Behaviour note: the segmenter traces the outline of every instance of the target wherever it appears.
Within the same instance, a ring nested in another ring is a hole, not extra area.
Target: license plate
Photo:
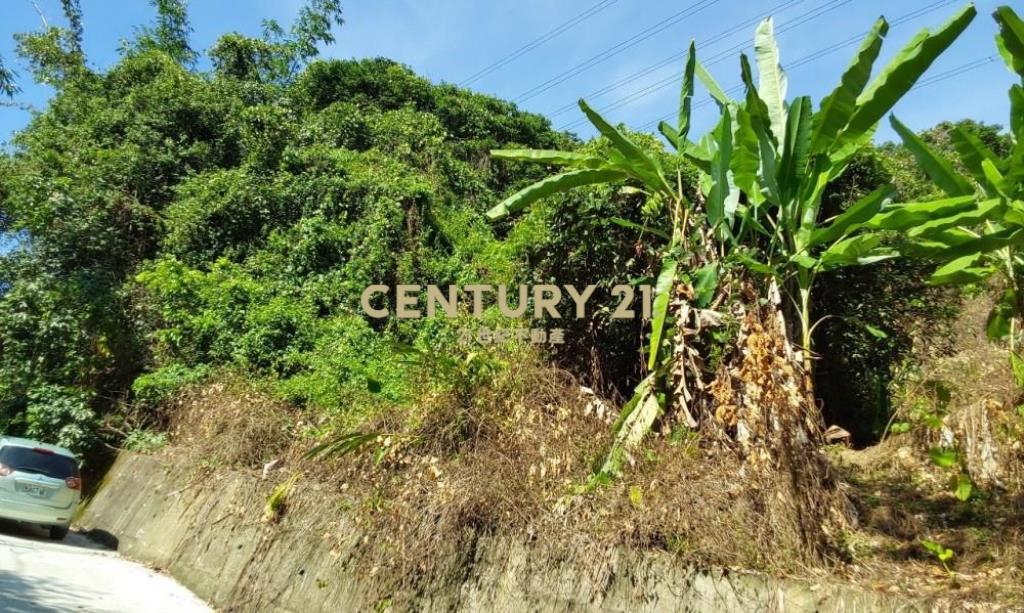
[[[38,497],[42,497],[46,491],[40,487],[30,486],[26,486],[24,491],[30,495]]]

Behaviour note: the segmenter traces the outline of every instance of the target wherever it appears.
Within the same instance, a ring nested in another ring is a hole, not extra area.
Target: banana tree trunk
[[[814,398],[810,372],[806,365],[806,352],[796,348],[789,338],[779,290],[774,284],[765,290],[768,300],[764,302],[751,282],[741,292],[745,297],[733,314],[740,319],[740,329],[727,358],[721,363],[713,380],[702,381],[700,365],[695,356],[693,329],[700,316],[678,304],[675,320],[682,326],[676,336],[675,400],[681,422],[695,424],[711,447],[741,457],[744,466],[742,478],[751,480],[750,495],[760,497],[755,503],[765,509],[766,518],[798,535],[812,556],[826,556],[832,548],[833,536],[853,519],[851,508],[825,457],[822,418]],[[803,335],[809,330],[802,326]]]

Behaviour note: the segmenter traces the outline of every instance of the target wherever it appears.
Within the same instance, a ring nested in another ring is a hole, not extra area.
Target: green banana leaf
[[[824,270],[845,266],[867,264],[895,257],[899,254],[894,249],[884,249],[880,248],[882,238],[879,234],[867,233],[845,238],[830,245],[819,257],[819,267]]]
[[[995,186],[990,186],[983,170],[982,161],[987,159],[997,167],[1001,172],[1005,172],[1007,164],[1002,160],[976,136],[972,133],[965,130],[960,126],[955,126],[950,134],[952,143],[963,164],[977,182],[986,188],[986,192],[991,196],[995,196]]]
[[[1011,103],[1010,124],[1012,134],[1016,135],[1019,144],[1024,138],[1024,87],[1016,84],[1011,87],[1009,94]]]
[[[976,266],[982,255],[981,253],[971,253],[948,262],[934,271],[928,280],[931,285],[980,283],[993,274],[996,270],[990,267]]]
[[[730,105],[732,101],[724,90],[702,64],[698,61],[695,61],[695,73],[697,77],[709,92],[712,97],[721,108]]]
[[[1000,199],[992,199],[978,203],[976,207],[948,216],[938,216],[908,229],[907,234],[910,238],[915,238],[929,235],[941,230],[956,227],[964,227],[968,228],[976,226],[986,221],[1000,218],[1006,207]]]
[[[696,62],[696,53],[695,42],[691,40],[684,69],[681,87],[678,116],[676,131],[681,139],[686,140],[689,134],[691,119],[691,110],[692,100],[694,93],[694,77]]]
[[[810,98],[805,96],[795,99],[789,111],[788,120],[783,137],[783,152],[778,169],[777,182],[782,191],[783,201],[796,199],[800,193],[808,167],[808,158],[810,151],[810,134],[812,123],[812,110]],[[793,212],[792,218],[797,221],[803,217],[802,212]]]
[[[657,163],[639,147],[608,122],[589,106],[582,98],[578,104],[594,127],[612,143],[613,147],[623,156],[624,162],[619,169],[631,173],[653,189],[658,190],[666,189],[671,192],[672,188],[665,180]]]
[[[933,255],[944,260],[952,260],[978,253],[986,253],[997,249],[1024,244],[1024,229],[1016,227],[1002,229],[961,242],[958,241]]]
[[[1009,67],[1024,79],[1024,23],[1009,6],[1001,6],[992,14],[999,26],[999,31],[996,38],[998,47],[1001,54]]]
[[[953,43],[976,16],[978,10],[970,3],[933,34],[926,29],[913,38],[890,62],[867,87],[857,99],[857,108],[846,127],[833,144],[831,151],[835,151],[851,141],[856,141],[876,125],[915,84],[920,77],[945,50]]]
[[[486,213],[487,218],[492,221],[498,220],[520,211],[536,201],[554,194],[564,192],[581,186],[613,182],[626,179],[628,175],[622,171],[606,169],[582,169],[551,176],[528,186],[510,196]]]
[[[1004,198],[1010,198],[1008,190],[1017,188],[1018,186],[1007,184],[1005,178],[996,166],[990,160],[984,159],[981,162],[981,167],[987,183],[995,192],[995,194]]]
[[[967,180],[954,170],[951,163],[939,155],[926,145],[919,137],[892,115],[889,122],[902,140],[907,149],[911,152],[921,167],[940,189],[950,196],[959,196],[973,193],[974,189]]]
[[[888,34],[889,25],[883,17],[879,17],[859,49],[852,62],[843,75],[838,86],[822,100],[820,109],[815,116],[811,149],[812,153],[821,153],[827,151],[832,141],[849,122],[857,108],[857,98],[862,93],[870,78],[872,68],[879,55],[884,37]]]
[[[533,162],[543,164],[589,168],[599,168],[606,163],[599,158],[581,153],[551,150],[517,149],[506,150],[498,149],[490,151],[491,156],[498,159]]]
[[[760,98],[757,87],[754,83],[751,66],[746,55],[740,54],[741,78],[745,91],[745,111],[750,115],[752,124],[759,131],[763,131],[768,134],[772,143],[776,145],[782,141],[784,134],[774,135],[771,129],[771,117],[767,105],[764,100]]]
[[[661,270],[656,281],[655,294],[652,309],[652,323],[648,362],[648,369],[653,371],[656,365],[659,352],[663,340],[664,328],[668,313],[671,295],[675,282],[675,278],[678,262],[674,257],[666,257],[662,263]]]
[[[934,219],[950,216],[974,208],[975,204],[975,195],[968,195],[927,202],[921,202],[900,204],[885,208],[879,213],[864,224],[867,229],[903,231]]]
[[[828,226],[817,230],[812,234],[808,246],[810,247],[833,242],[858,229],[875,217],[879,212],[885,201],[895,193],[894,187],[890,185],[885,185],[862,197],[841,214],[836,217]]]
[[[712,186],[706,202],[708,223],[714,228],[718,228],[722,222],[729,223],[728,201],[731,193],[729,175],[732,152],[732,123],[729,109],[725,108],[722,113],[721,120],[716,130],[717,134],[717,151],[711,161],[711,173]]]
[[[774,36],[773,19],[769,17],[760,23],[755,32],[754,42],[755,54],[759,72],[759,80],[758,95],[765,103],[769,112],[771,132],[781,141],[786,133],[787,123],[786,95],[788,86],[786,76],[780,64],[780,56],[777,42]]]
[[[675,150],[680,151],[684,148],[683,143],[683,139],[676,129],[666,122],[662,120],[658,125],[659,132],[666,138]]]

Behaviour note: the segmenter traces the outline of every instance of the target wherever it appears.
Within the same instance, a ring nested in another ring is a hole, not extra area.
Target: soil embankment
[[[538,611],[605,610],[723,611],[732,610],[825,610],[842,611],[915,610],[904,601],[838,584],[785,581],[737,571],[701,571],[682,565],[668,553],[618,550],[611,561],[613,572],[597,583],[585,554],[573,559],[549,556],[537,546],[502,538],[481,538],[462,570],[446,580],[419,585],[418,593],[399,597],[381,593],[382,571],[362,565],[354,551],[363,540],[356,510],[345,510],[329,491],[308,484],[288,497],[287,510],[276,523],[265,520],[265,507],[275,485],[248,473],[226,471],[201,473],[158,456],[122,453],[80,518],[81,527],[108,536],[123,554],[164,569],[219,610],[315,611],[404,609],[437,610],[534,610]]]

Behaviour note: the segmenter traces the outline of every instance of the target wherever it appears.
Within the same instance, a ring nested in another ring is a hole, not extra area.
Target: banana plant
[[[579,106],[588,119],[610,145],[599,154],[543,150],[492,150],[492,158],[532,162],[563,168],[562,172],[532,184],[513,194],[486,213],[489,220],[496,221],[519,212],[542,198],[588,185],[624,183],[629,190],[642,192],[649,202],[660,203],[659,211],[666,221],[665,229],[644,227],[624,219],[614,218],[610,222],[647,232],[663,240],[652,308],[650,336],[647,347],[647,376],[638,384],[630,401],[626,403],[614,428],[615,442],[601,473],[613,472],[621,460],[623,450],[636,444],[646,434],[666,403],[664,394],[658,393],[669,366],[663,359],[670,298],[684,254],[690,251],[689,236],[694,223],[692,203],[686,198],[680,176],[668,179],[657,157],[645,151],[625,134],[594,111],[584,100],[579,100]],[[684,83],[684,91],[693,91],[692,67],[695,60],[694,48],[691,43],[688,76]],[[680,111],[679,132],[688,133],[689,101]]]
[[[959,127],[953,129],[950,136],[959,161],[967,176],[958,171],[956,164],[933,150],[894,116],[890,118],[893,127],[929,178],[944,192],[946,198],[930,203],[921,203],[895,209],[890,213],[902,215],[902,220],[890,220],[887,227],[906,232],[912,242],[906,249],[908,254],[940,260],[941,265],[929,279],[934,283],[981,283],[994,276],[1001,277],[1006,288],[988,317],[987,334],[991,340],[1008,340],[1012,365],[1019,385],[1024,386],[1024,360],[1018,350],[1024,317],[1024,21],[1008,6],[996,8],[993,16],[998,25],[997,46],[1009,69],[1022,79],[1009,90],[1011,154],[1001,158],[975,136]],[[928,211],[927,219],[915,219],[915,212]]]
[[[684,69],[676,125],[661,123],[659,129],[677,153],[701,170],[697,201],[686,199],[680,177],[667,178],[657,158],[646,152],[581,100],[580,109],[611,146],[600,155],[566,151],[492,150],[495,158],[541,163],[562,168],[561,172],[517,191],[486,214],[493,221],[521,211],[539,199],[584,186],[626,182],[645,193],[648,200],[663,203],[667,230],[650,233],[665,238],[653,305],[650,340],[647,349],[649,375],[639,384],[615,426],[616,439],[602,472],[614,472],[624,450],[639,443],[667,402],[660,384],[671,369],[671,352],[662,352],[671,296],[682,266],[702,265],[702,272],[713,271],[726,258],[750,272],[793,287],[800,319],[806,369],[810,371],[811,291],[815,275],[822,271],[854,264],[865,264],[897,255],[882,245],[881,234],[864,230],[865,224],[881,213],[891,190],[886,187],[866,196],[836,218],[822,222],[818,217],[824,189],[844,171],[851,158],[870,140],[879,121],[969,24],[976,12],[970,4],[934,33],[925,30],[916,36],[873,80],[869,78],[889,25],[880,17],[837,86],[815,112],[808,96],[787,100],[787,80],[780,64],[771,18],[759,24],[754,38],[760,82],[754,86],[750,61],[741,55],[741,75],[747,90],[743,100],[732,101],[698,60],[691,42]],[[692,100],[698,79],[719,104],[720,120],[713,130],[696,141],[689,140]],[[696,275],[709,280],[714,293],[714,274]]]
[[[977,13],[971,4],[934,32],[924,30],[914,37],[872,80],[871,75],[889,26],[883,17],[877,20],[835,88],[814,111],[810,97],[787,98],[787,78],[781,66],[771,18],[759,24],[755,34],[755,50],[759,79],[755,85],[748,57],[740,55],[740,69],[746,97],[732,101],[709,73],[698,64],[695,72],[721,108],[721,119],[713,131],[695,143],[664,123],[659,129],[676,150],[703,170],[702,192],[705,196],[707,217],[728,256],[737,259],[752,272],[778,279],[789,291],[799,319],[805,369],[811,369],[811,291],[818,273],[845,266],[867,264],[897,256],[896,251],[884,245],[882,233],[872,231],[867,223],[889,205],[893,188],[886,186],[866,195],[834,219],[820,219],[821,199],[830,182],[841,176],[853,156],[870,141],[881,119],[964,30]]]

